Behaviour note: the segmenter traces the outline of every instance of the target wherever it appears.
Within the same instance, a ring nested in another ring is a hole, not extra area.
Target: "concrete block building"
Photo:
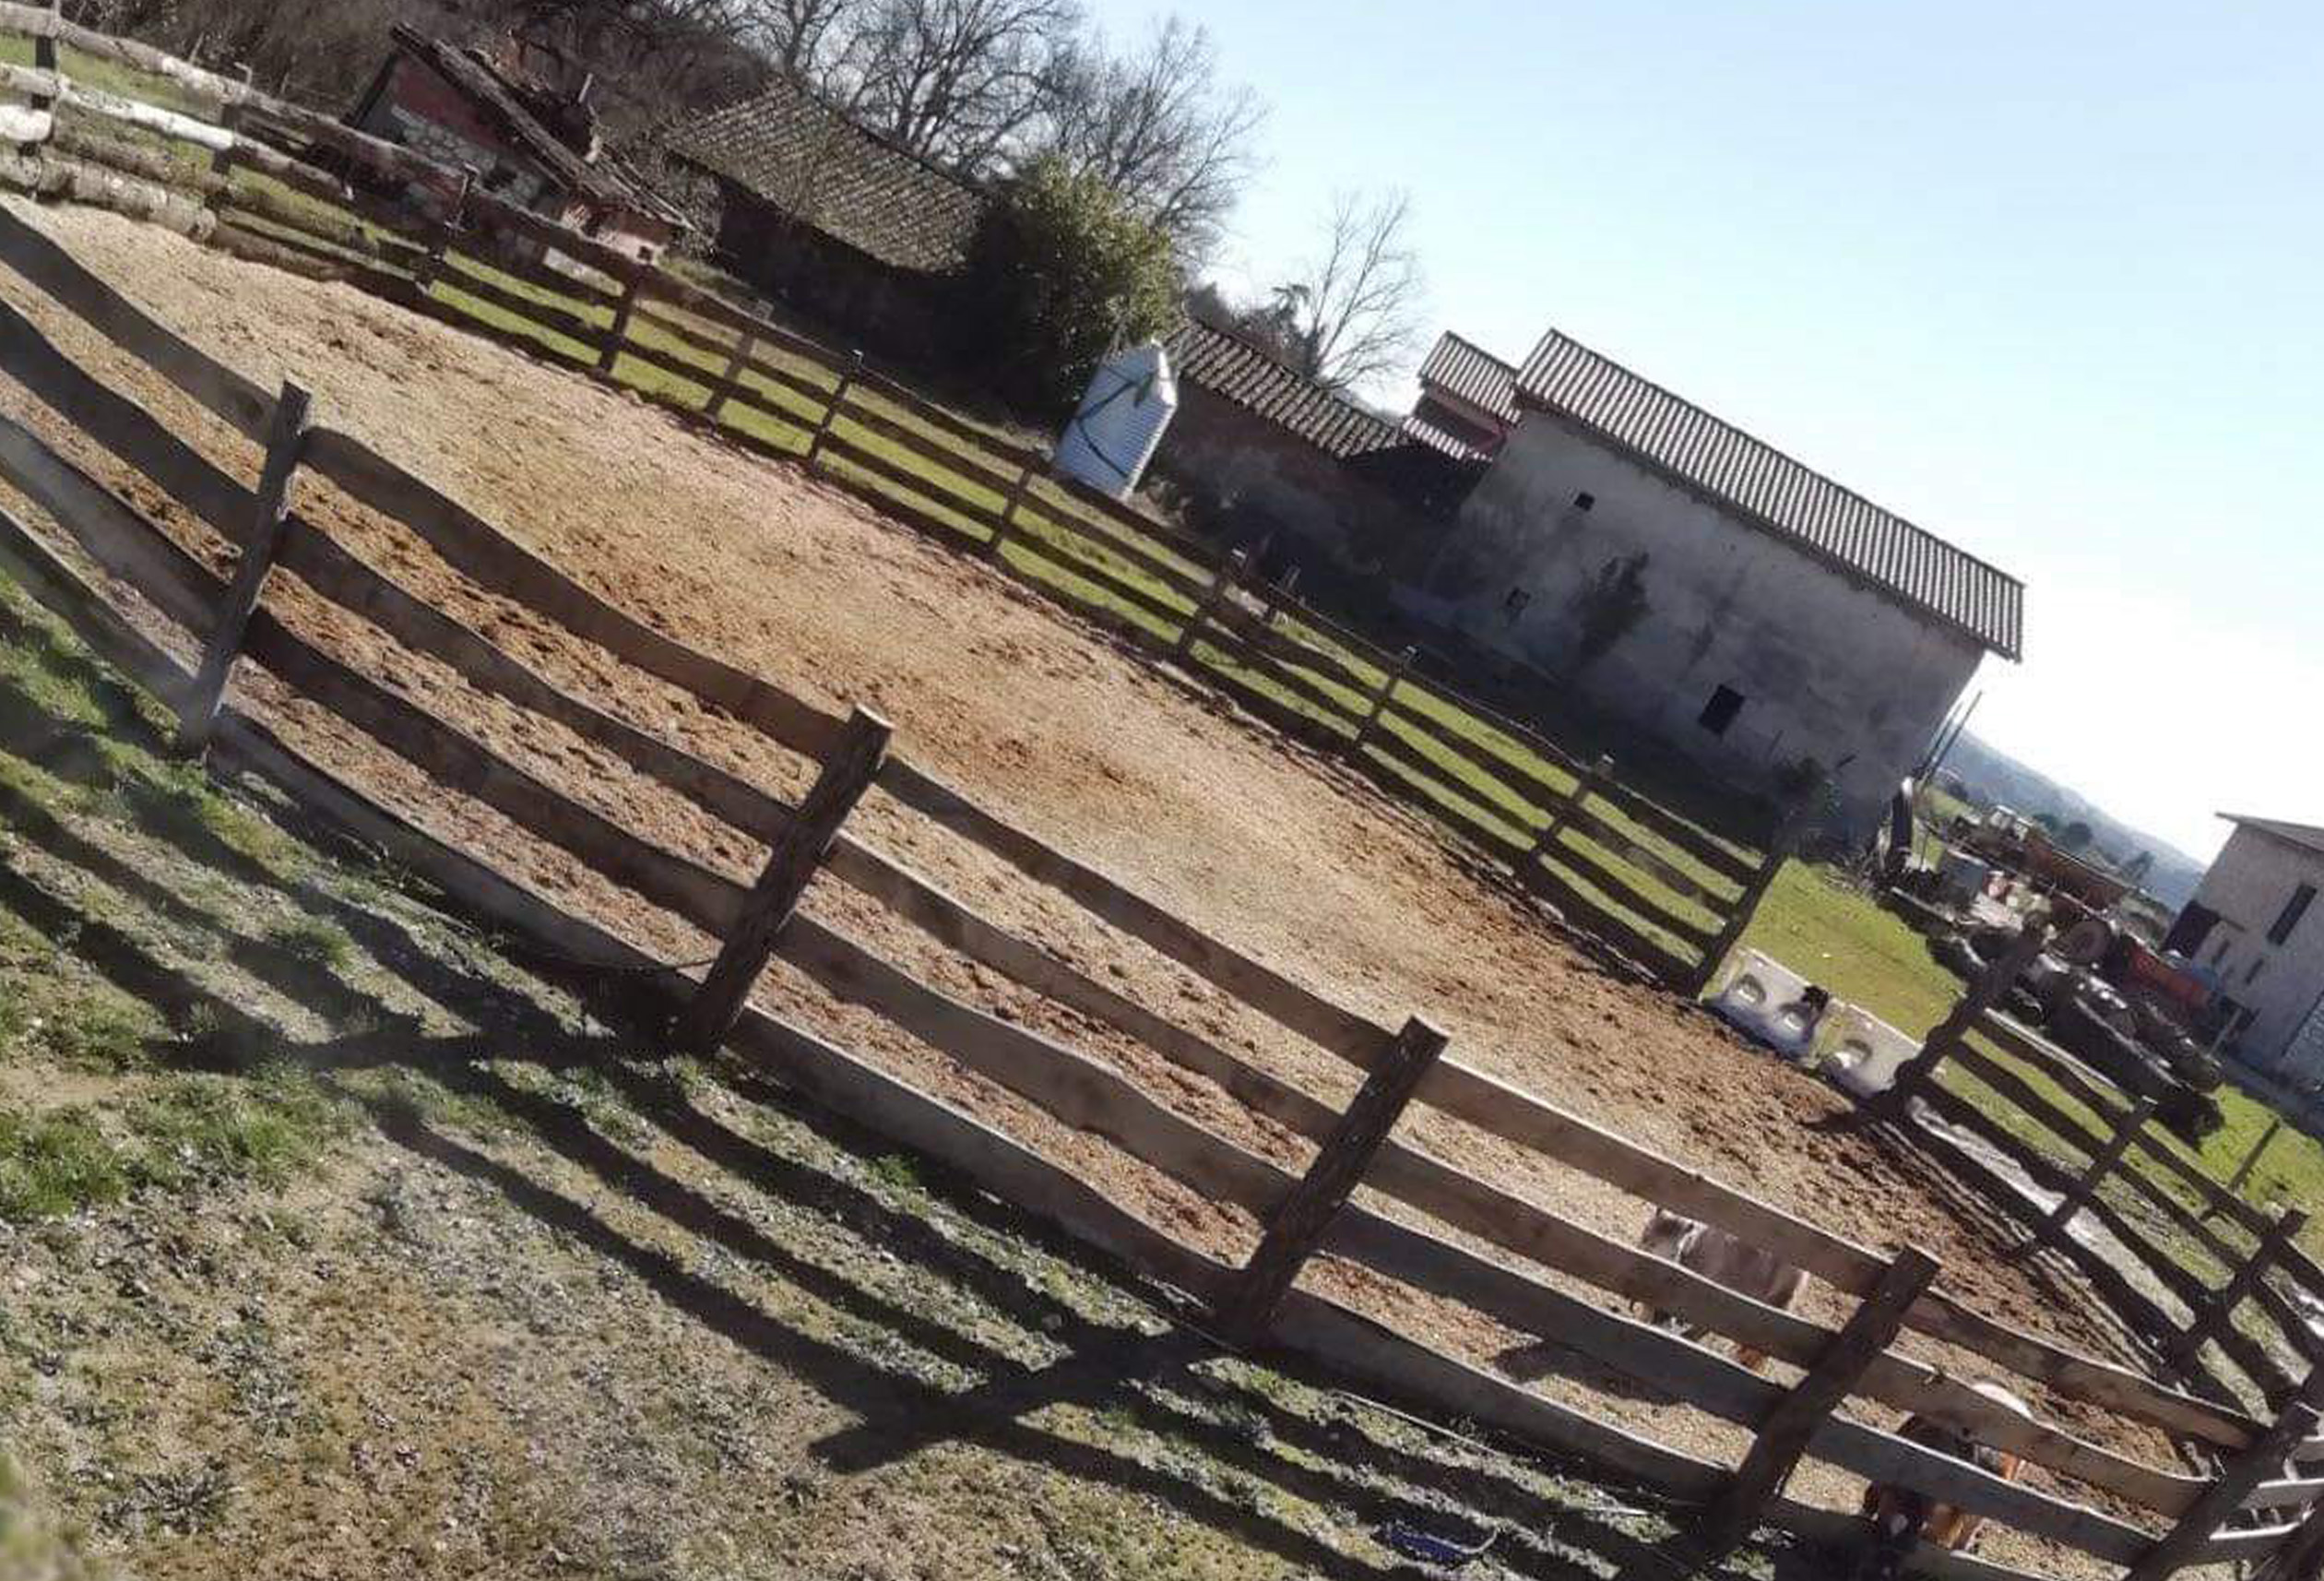
[[[2167,936],[2165,945],[2214,973],[2230,1005],[2228,1049],[2247,1064],[2294,1081],[2324,1078],[2324,1016],[2318,1012],[2324,992],[2324,909],[2315,904],[2324,889],[2324,827],[2244,815],[2225,814],[2235,828]]]
[[[1397,594],[1405,613],[1579,693],[1594,707],[1741,788],[1781,794],[1818,771],[1833,777],[1846,822],[1863,827],[1919,757],[1987,653],[2019,658],[2024,590],[2019,581],[1566,336],[1551,331],[1513,375],[1508,427],[1420,575]],[[1490,412],[1497,387],[1471,376],[1468,418]]]

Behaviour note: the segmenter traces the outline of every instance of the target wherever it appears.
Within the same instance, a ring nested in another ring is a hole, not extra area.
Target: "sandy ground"
[[[1033,830],[1321,992],[1385,1022],[1421,1013],[1450,1030],[1457,1055],[1869,1245],[1919,1244],[1943,1261],[1946,1284],[2006,1321],[2106,1354],[2116,1340],[2085,1296],[1997,1255],[1996,1233],[1941,1188],[1860,1139],[1810,1128],[1844,1107],[1826,1088],[1755,1053],[1666,994],[1605,975],[1536,919],[1465,874],[1428,827],[1001,578],[785,468],[724,450],[637,402],[406,315],[355,291],[251,267],[107,215],[21,209],[172,327],[250,376],[313,389],[318,422],[351,432],[659,628],[834,707],[863,702],[896,721],[898,749]],[[789,797],[807,767],[755,734],[468,584],[410,535],[307,479],[297,506],[314,525],[570,689]],[[1334,1099],[1353,1089],[1352,1072],[1002,866],[876,800],[860,818],[866,836],[1012,927],[1278,1073]],[[269,598],[296,628],[658,841],[747,877],[756,848],[556,728],[505,707],[289,582]],[[495,851],[537,886],[688,960],[710,945],[258,678],[247,693],[300,745],[452,838]],[[763,1000],[1030,1137],[1187,1237],[1223,1253],[1249,1244],[1250,1226],[980,1081],[881,1020],[777,971]],[[1292,1166],[1306,1147],[1139,1047],[998,981],[834,885],[818,884],[810,906],[930,981],[1122,1066],[1179,1110]],[[81,362],[243,480],[255,477],[257,451],[6,273],[0,291]],[[1609,1234],[1634,1235],[1646,1205],[1430,1113],[1407,1123],[1419,1141]],[[1530,1372],[1564,1365],[1514,1337],[1346,1269],[1319,1277],[1465,1352]],[[8,383],[0,399],[217,565],[224,555],[204,530]],[[1554,1375],[1542,1385],[1706,1454],[1732,1457],[1740,1436],[1622,1389],[1609,1399]],[[2153,1437],[2066,1404],[2052,1410],[2076,1429],[2166,1462]],[[1848,1303],[1812,1283],[1805,1309],[1832,1321]],[[1845,1480],[1820,1478],[1812,1491],[1845,1499]]]

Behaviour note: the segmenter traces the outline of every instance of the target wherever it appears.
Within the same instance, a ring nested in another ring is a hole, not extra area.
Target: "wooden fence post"
[[[2060,1200],[2031,1235],[2029,1244],[2051,1243],[2064,1235],[2073,1218],[2095,1195],[2105,1177],[2117,1168],[2127,1152],[2157,1107],[2155,1099],[2141,1097],[2118,1120],[2114,1131],[2075,1184],[2069,1188]]]
[[[1575,786],[1551,807],[1549,821],[1537,832],[1526,860],[1530,862],[1540,861],[1576,814],[1584,810],[1587,800],[1613,778],[1615,762],[1611,755],[1603,754],[1577,773]]]
[[[1186,623],[1173,647],[1173,656],[1181,660],[1187,657],[1203,626],[1211,621],[1242,577],[1250,558],[1249,550],[1236,550],[1224,560],[1215,573],[1211,585]]]
[[[2261,1136],[2246,1156],[2223,1188],[2224,1195],[2231,1197],[2238,1195],[2261,1158],[2286,1123],[2281,1113],[2274,1115]],[[2201,1217],[2206,1219],[2223,1214],[2224,1209],[2215,1199],[2205,1210]]]
[[[1868,1111],[1898,1120],[1909,1113],[1909,1100],[1921,1087],[1932,1081],[1944,1058],[1965,1039],[1974,1024],[2001,1002],[2022,973],[2048,945],[2049,930],[2046,922],[2029,921],[2006,951],[1968,989],[1945,1019],[1927,1035],[1919,1052],[1901,1066],[1890,1089],[1868,1102]]]
[[[1262,1241],[1218,1309],[1222,1337],[1238,1345],[1259,1340],[1328,1226],[1360,1181],[1419,1085],[1447,1044],[1447,1036],[1417,1016],[1407,1020],[1322,1145],[1305,1174],[1269,1215]]]
[[[197,755],[205,750],[222,703],[229,678],[281,541],[287,518],[291,481],[305,445],[311,400],[308,391],[288,381],[281,386],[271,424],[253,520],[197,669],[180,704],[177,740],[181,751]]]
[[[1405,647],[1383,673],[1383,679],[1372,698],[1349,748],[1351,752],[1360,753],[1386,710],[1397,687],[1408,674],[1417,658],[1417,647]]]
[[[2254,1575],[2253,1581],[2317,1581],[2324,1573],[2324,1500],[2311,1506],[2296,1531],[2274,1552],[2267,1556]]]
[[[624,281],[622,292],[617,303],[613,321],[606,333],[600,348],[598,368],[599,374],[611,375],[626,340],[630,325],[646,269],[641,266],[630,273]]]
[[[2288,1209],[2280,1212],[2251,1254],[2211,1301],[2193,1314],[2188,1327],[2170,1343],[2164,1359],[2176,1367],[2185,1367],[2196,1358],[2203,1344],[2220,1335],[2232,1324],[2234,1314],[2280,1257],[2282,1252],[2304,1229],[2308,1218],[2303,1210]]]
[[[55,28],[62,20],[62,0],[47,0],[48,23],[45,30],[35,34],[33,44],[33,65],[36,70],[52,74],[57,71],[58,56],[55,40]],[[29,107],[35,113],[45,112],[53,114],[55,100],[50,95],[37,94],[28,97]]]
[[[671,1043],[681,1051],[701,1052],[715,1049],[732,1029],[755,982],[771,957],[777,938],[845,821],[878,771],[892,734],[892,726],[879,715],[860,707],[853,709],[839,738],[790,820],[770,846],[768,858],[706,977],[674,1025]]]
[[[2314,1433],[2319,1419],[2316,1402],[2324,1391],[2324,1370],[2312,1370],[2294,1400],[2254,1443],[2231,1459],[2162,1538],[2125,1571],[2122,1581],[2162,1581],[2190,1563],[2198,1551],[2241,1507],[2244,1501],[2261,1482],[2278,1475],[2294,1445]]]
[[[1701,963],[1687,985],[1688,993],[1697,998],[1706,991],[1725,959],[1739,941],[1781,870],[1803,840],[1820,802],[1820,786],[1797,802],[1778,826],[1761,862],[1734,904],[1714,940],[1705,948]]]
[[[1749,1535],[1770,1503],[1781,1494],[1815,1431],[1856,1390],[1865,1371],[1895,1340],[1910,1307],[1934,1280],[1940,1265],[1915,1248],[1900,1251],[1824,1351],[1761,1423],[1732,1481],[1710,1508],[1701,1531],[1700,1545],[1722,1557]]]
[[[858,351],[851,353],[849,363],[841,370],[825,411],[812,434],[802,464],[812,470],[836,422],[841,413],[854,385],[863,369],[863,355]]]
[[[1013,529],[1016,516],[1027,494],[1037,471],[1037,462],[1028,460],[1006,496],[992,535],[980,549],[981,556],[990,561],[998,560]]]
[[[208,198],[208,206],[214,209],[227,205],[227,190],[242,137],[241,128],[245,101],[240,98],[227,100],[221,108],[219,124],[233,137],[225,147],[213,150],[208,172],[220,184]],[[247,90],[252,77],[252,67],[245,63],[239,69],[243,86]]]
[[[716,419],[726,402],[735,391],[741,374],[748,362],[755,342],[753,332],[743,330],[740,335],[725,366],[712,389],[704,408],[705,417]]]
[[[431,231],[425,256],[414,272],[415,283],[423,295],[431,287],[441,271],[453,237],[463,225],[469,197],[479,175],[476,167],[464,165],[453,197],[442,220]]]

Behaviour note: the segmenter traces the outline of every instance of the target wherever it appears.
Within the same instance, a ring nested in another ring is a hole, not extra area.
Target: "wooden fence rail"
[[[2030,1241],[2074,1260],[2156,1348],[2161,1358],[2216,1400],[2229,1398],[2228,1385],[2203,1359],[2212,1347],[2247,1380],[2246,1397],[2278,1400],[2324,1353],[2324,1340],[2299,1298],[2324,1292],[2318,1271],[2294,1243],[2306,1220],[2300,1213],[2266,1216],[2197,1167],[2155,1123],[2153,1101],[2125,1095],[2057,1047],[1993,1009],[2037,944],[2039,933],[2031,930],[2012,957],[1987,969],[1879,1102],[1879,1112],[1895,1119],[1914,1100],[2007,1161],[2053,1200],[2038,1206],[1984,1158],[1942,1136],[1922,1136],[1927,1150],[2028,1225]],[[2085,1216],[2135,1260],[2140,1271],[2189,1314],[2182,1320],[2078,1234],[2074,1221]],[[1983,1103],[1938,1084],[1946,1070],[1960,1072],[1998,1101]],[[2064,1093],[2082,1112],[2070,1112],[2037,1083]],[[2251,1242],[2239,1246],[2211,1221],[2217,1218]]]
[[[86,92],[67,105],[215,152],[228,172],[136,161],[140,182],[199,175],[208,212],[235,216],[239,246],[296,252],[353,283],[435,319],[540,354],[595,379],[628,384],[633,363],[700,391],[682,397],[649,386],[647,396],[757,454],[791,458],[954,548],[975,553],[1159,656],[1176,656],[1264,720],[1341,747],[1375,783],[1482,846],[1581,930],[1675,987],[1700,993],[1737,939],[1785,852],[1748,855],[1607,778],[1564,785],[1579,766],[1531,728],[1409,672],[1407,660],[1287,596],[1271,596],[1267,622],[1244,614],[1240,568],[1203,540],[1062,477],[1032,481],[1049,458],[968,423],[892,380],[734,303],[472,186],[466,173],[149,48],[0,0],[0,29],[145,73],[218,120]],[[350,166],[375,180],[460,193],[455,220],[438,224],[338,179]],[[1480,801],[1522,827],[1555,826],[1554,841],[1517,840],[1467,810]],[[291,187],[296,203],[231,175],[243,170]],[[539,329],[526,334],[473,316],[468,303]],[[79,149],[78,160],[120,163],[136,151]],[[52,71],[31,86],[72,89],[69,77]]]
[[[445,499],[324,428],[309,448],[314,466],[414,527],[470,575],[547,612],[629,660],[715,699],[809,756],[829,751],[839,723],[757,682],[680,648],[610,609]],[[1389,1030],[1345,1012],[990,816],[898,759],[881,771],[889,793],[989,848],[1302,1035],[1364,1066],[1389,1042]],[[1639,1192],[1766,1242],[1845,1288],[1860,1289],[1878,1273],[1879,1260],[1646,1153],[1448,1061],[1440,1100],[1454,1112]],[[1915,1321],[1930,1332],[1979,1347],[2011,1367],[2086,1392],[2177,1430],[2233,1445],[2248,1432],[2232,1413],[2159,1395],[2131,1377],[1980,1322],[1935,1297]],[[162,466],[155,458],[176,442],[84,374],[79,392],[60,389],[54,367],[32,368],[46,398],[109,433],[123,454],[229,535],[239,518],[232,491],[207,464]],[[739,826],[772,838],[782,814],[681,754],[648,750],[633,732],[567,699],[554,705],[566,722],[580,721],[622,755]],[[208,391],[215,410],[242,412],[249,429],[264,432],[264,400],[171,337],[156,362],[177,364],[188,389]],[[350,598],[343,566],[334,592],[360,611],[400,607],[399,641],[413,636],[408,603],[372,588]],[[553,688],[512,684],[504,662],[471,678],[507,695],[558,698]],[[843,838],[835,854],[834,872],[862,883],[873,867]],[[420,637],[422,650],[473,653],[479,639],[452,640],[440,624]],[[100,313],[129,343],[168,335],[148,320],[126,326],[117,314]],[[38,361],[18,319],[8,342],[29,368]],[[1106,998],[1085,981],[1075,992],[1103,1017]],[[290,553],[315,559],[310,534],[293,533]],[[1200,1040],[1180,1038],[1172,1057],[1199,1059]],[[1058,991],[1055,969],[1038,974],[1047,992]],[[1154,1029],[1132,1018],[1132,1036]]]
[[[427,486],[320,426],[254,492],[224,476],[136,406],[77,368],[13,310],[0,310],[0,368],[242,550],[243,566],[264,559],[491,691],[610,744],[642,773],[770,843],[769,879],[754,892],[623,828],[304,640],[255,596],[246,601],[175,542],[19,422],[0,418],[0,474],[44,510],[97,565],[197,635],[243,621],[233,648],[462,794],[729,945],[739,965],[704,986],[665,970],[658,984],[708,1036],[722,1028],[815,1095],[963,1168],[1132,1265],[1226,1307],[1251,1333],[1558,1449],[1588,1453],[1667,1491],[1829,1538],[1846,1522],[1781,1497],[1783,1476],[1802,1455],[1914,1489],[2117,1564],[2169,1566],[2264,1555],[2295,1528],[2223,1526],[2237,1510],[2298,1507],[2318,1490],[2247,1472],[2253,1448],[2310,1440],[2310,1423],[2261,1421],[1994,1325],[1883,1257],[1796,1219],[1439,1053],[1442,1039],[1356,1016],[1007,826],[881,749],[878,722],[847,724],[641,628]],[[605,637],[615,657],[732,704],[776,739],[820,762],[830,791],[788,809],[578,700],[391,584],[298,518],[290,485],[298,467],[361,484],[483,587]],[[1369,1073],[1358,1105],[1344,1115],[1057,962],[843,831],[847,805],[873,780],[909,806],[971,838]],[[1269,1237],[1240,1278],[1121,1212],[1009,1140],[747,1005],[747,980],[769,952],[1077,1129],[1094,1132],[1185,1185],[1266,1219]],[[1318,1248],[1577,1349],[1763,1436],[1742,1481],[1391,1336],[1290,1280]],[[455,895],[581,958],[645,965],[634,950],[443,846],[312,767],[236,708],[230,685],[201,689],[15,521],[0,522],[0,559],[140,683],[208,711],[211,747],[396,850]],[[1752,1302],[1555,1216],[1393,1137],[1394,1115],[1408,1100],[1427,1103],[1633,1193],[1722,1224],[1860,1297],[1860,1315],[1836,1333]],[[1324,1146],[1305,1182],[1181,1117],[1100,1061],[933,989],[794,904],[815,871],[855,886],[972,957],[1123,1030]],[[2235,1487],[2143,1466],[2014,1413],[1886,1347],[1900,1325],[1945,1337],[2092,1403],[2244,1453]],[[1851,1395],[1955,1415],[1983,1435],[2178,1523],[2166,1551],[2140,1528],[1833,1414]],[[1346,1199],[1358,1181],[1456,1230],[1631,1299],[1649,1299],[1810,1368],[1810,1383],[1789,1392],[1707,1350],[1581,1299],[1528,1272]],[[271,400],[147,319],[100,297],[91,318],[254,434],[297,427],[295,401]],[[1924,1551],[1912,1563],[1933,1575],[1991,1575],[1995,1567]],[[90,282],[44,267],[87,297]]]

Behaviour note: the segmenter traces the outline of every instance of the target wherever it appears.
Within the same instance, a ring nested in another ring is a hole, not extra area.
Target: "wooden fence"
[[[1942,1135],[1919,1133],[1920,1144],[2028,1228],[2029,1243],[2069,1255],[2156,1349],[2159,1359],[2220,1399],[2239,1372],[2245,1397],[2280,1398],[2324,1351],[2303,1300],[2324,1303],[2324,1271],[2294,1242],[2306,1219],[2295,1209],[2266,1213],[2212,1177],[2153,1119],[2152,1102],[2133,1099],[2031,1029],[1991,1008],[2015,975],[2012,962],[1997,962],[1963,1003],[1975,1012],[1937,1028],[1885,1102],[1897,1114],[1910,1098],[2012,1165],[2056,1203],[2036,1203],[1976,1151]],[[2074,1230],[2083,1213],[2137,1262],[2130,1271]]]
[[[0,260],[267,453],[256,488],[244,486],[60,351],[20,313],[0,306],[0,372],[238,549],[227,579],[21,422],[0,416],[0,476],[51,517],[70,550],[156,614],[134,616],[85,579],[48,539],[0,514],[0,563],[110,661],[178,709],[182,730],[220,763],[260,775],[501,927],[578,962],[631,972],[670,1007],[682,1037],[719,1040],[799,1089],[1210,1306],[1223,1326],[1382,1392],[1708,1506],[1701,1529],[1714,1548],[1765,1522],[1835,1544],[1863,1535],[1855,1516],[1790,1500],[1782,1490],[1803,1457],[1917,1491],[2150,1580],[2188,1565],[2306,1556],[2324,1537],[2305,1461],[2324,1458],[2316,1421],[2322,1372],[2272,1417],[2186,1392],[1989,1319],[1935,1285],[1936,1266],[1910,1251],[1886,1257],[1693,1171],[1453,1059],[1423,1020],[1391,1028],[1334,1003],[1016,827],[889,750],[886,723],[860,711],[846,719],[651,630],[361,442],[317,422],[293,386],[272,397],[143,314],[30,228],[0,215]],[[1341,1111],[1022,939],[848,830],[848,807],[871,785],[1365,1074]],[[396,584],[301,518],[296,488],[311,473],[405,526],[475,585],[587,638],[624,665],[716,705],[818,767],[813,788],[793,807],[584,699]],[[550,719],[770,850],[761,880],[746,888],[593,810],[302,637],[264,600],[268,576],[288,576],[484,692]],[[233,698],[234,665],[255,664],[465,798],[723,943],[717,965],[699,981],[432,835],[306,759]],[[1260,1247],[1240,1268],[1178,1242],[1026,1145],[749,1003],[749,982],[771,956],[1041,1110],[1263,1225]],[[1719,1225],[1858,1299],[1839,1330],[1753,1301],[1556,1213],[1397,1137],[1398,1114],[1417,1101],[1642,1199]],[[1739,1470],[1674,1449],[1417,1342],[1296,1281],[1319,1251],[1563,1346],[1755,1435]],[[994,973],[1132,1038],[1318,1146],[1298,1177],[1170,1109],[1104,1062],[934,988],[794,902],[817,876],[850,886]],[[1962,1378],[1891,1347],[1905,1328],[1973,1354],[2051,1393],[2200,1446],[2218,1463],[2200,1476],[2150,1464],[1988,1399]],[[1930,1414],[2108,1499],[2120,1515],[1999,1477],[1837,1411],[1847,1399]],[[1641,1302],[1806,1370],[1789,1388],[1618,1309]],[[1998,1578],[2021,1572],[1924,1546],[1907,1563],[1930,1575]],[[148,620],[186,632],[203,657],[190,672]],[[1400,1207],[1394,1215],[1348,1198],[1358,1183]]]
[[[1153,655],[1197,674],[1263,719],[1336,757],[1468,839],[1579,929],[1669,985],[1700,993],[1742,931],[1786,853],[1781,838],[1765,850],[1715,834],[1622,784],[1611,761],[1581,762],[1527,725],[1412,673],[1412,653],[1392,654],[1331,617],[1250,580],[1242,559],[1049,470],[1050,458],[962,419],[860,363],[686,281],[476,188],[458,172],[148,48],[64,22],[53,12],[0,1],[0,35],[30,36],[51,51],[39,68],[0,67],[0,89],[42,94],[53,107],[0,127],[21,145],[14,162],[0,158],[0,183],[99,202],[170,223],[253,257],[325,271],[418,313],[639,393],[729,444],[803,466],[954,549],[976,554]],[[56,43],[165,86],[185,107],[164,109],[80,86],[53,64]],[[458,193],[456,214],[437,222],[340,176]],[[173,149],[208,150],[207,163],[187,163]],[[89,130],[129,126],[140,141]]]

